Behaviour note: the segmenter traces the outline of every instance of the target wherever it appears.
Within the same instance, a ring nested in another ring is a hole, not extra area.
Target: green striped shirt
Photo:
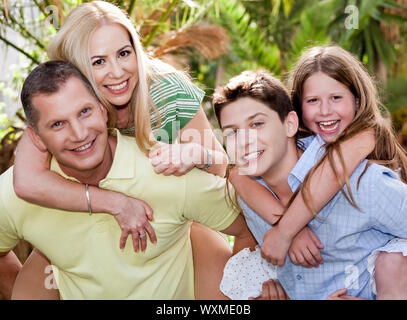
[[[196,86],[184,75],[177,73],[173,73],[152,81],[150,87],[150,95],[159,112],[161,119],[161,126],[157,128],[157,115],[153,112],[150,114],[152,126],[158,141],[169,143],[174,142],[179,132],[196,114],[202,102],[205,92]],[[134,134],[134,127],[120,131],[126,134]]]

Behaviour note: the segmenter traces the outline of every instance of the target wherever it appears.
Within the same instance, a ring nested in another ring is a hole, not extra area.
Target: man
[[[156,175],[147,156],[139,150],[133,138],[123,136],[118,132],[108,133],[106,124],[108,120],[107,112],[98,101],[86,78],[68,62],[52,61],[40,65],[27,77],[22,90],[23,104],[28,123],[28,132],[34,144],[43,151],[48,150],[53,156],[50,168],[66,178],[135,196],[149,203],[155,213],[153,224],[159,242],[150,245],[146,251],[135,253],[129,244],[122,251],[115,245],[121,231],[113,217],[106,214],[89,215],[46,208],[30,204],[20,199],[15,195],[12,184],[13,167],[0,176],[0,268],[5,273],[0,279],[11,279],[16,270],[14,254],[10,251],[21,237],[27,240],[51,261],[61,299],[194,299],[194,287],[192,254],[189,236],[190,221],[195,220],[212,228],[237,237],[237,242],[251,236],[241,215],[227,205],[224,191],[225,180],[197,169],[181,177]]]

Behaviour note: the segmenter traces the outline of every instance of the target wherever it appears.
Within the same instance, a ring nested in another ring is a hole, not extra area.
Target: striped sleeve
[[[157,117],[155,114],[151,114],[151,122],[154,129],[162,129],[167,133],[168,137],[168,141],[163,141],[167,139],[159,139],[160,141],[172,143],[176,138],[180,129],[182,129],[196,114],[200,106],[205,93],[205,92],[193,84],[186,76],[179,73],[174,73],[155,81],[151,84],[150,91],[152,99],[159,111],[161,119],[161,124],[160,128],[157,128]]]

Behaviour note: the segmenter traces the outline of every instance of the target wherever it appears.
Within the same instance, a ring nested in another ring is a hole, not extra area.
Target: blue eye
[[[225,131],[223,133],[225,137],[230,137],[236,134],[237,130],[236,129],[233,129]]]
[[[50,126],[53,128],[57,128],[61,126],[62,124],[62,122],[60,121],[58,121],[54,123]]]
[[[87,107],[87,108],[82,109],[81,113],[84,114],[90,113],[89,112],[90,110],[91,109]]]
[[[264,122],[254,122],[252,125],[252,127],[258,127],[264,124]]]

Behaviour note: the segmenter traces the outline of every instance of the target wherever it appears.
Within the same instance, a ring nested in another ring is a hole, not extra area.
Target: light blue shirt
[[[340,191],[308,225],[323,243],[324,249],[320,251],[324,261],[318,268],[308,268],[294,265],[288,257],[284,266],[278,269],[278,279],[291,299],[324,299],[338,289],[348,288],[348,294],[371,299],[376,298],[371,290],[369,283],[370,274],[367,270],[367,258],[373,250],[383,246],[395,236],[407,239],[407,185],[401,182],[396,174],[388,168],[375,164],[370,165],[361,179],[358,187],[358,180],[368,163],[365,159],[356,169],[349,179],[350,186],[356,203],[362,211],[353,208]],[[293,192],[298,188],[309,171],[324,153],[324,141],[319,137],[306,139],[305,145],[309,145],[289,175],[288,182]],[[260,245],[264,234],[271,226],[239,199],[242,208],[249,228]],[[259,179],[260,184],[266,185],[263,180]]]

